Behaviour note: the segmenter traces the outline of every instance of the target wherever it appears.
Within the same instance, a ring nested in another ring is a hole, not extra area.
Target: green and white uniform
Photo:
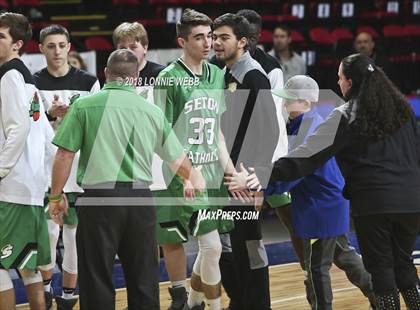
[[[54,153],[54,150],[49,148],[53,133],[47,119],[31,74],[20,59],[12,59],[0,67],[0,146],[0,257],[0,268],[5,269],[13,268],[26,269],[32,269],[50,262],[50,256],[47,223],[43,209],[44,192],[46,181],[44,161],[46,152]]]
[[[200,220],[197,216],[197,211],[201,209],[219,209],[228,204],[228,196],[226,188],[222,185],[224,171],[219,161],[218,138],[220,127],[220,117],[225,110],[224,99],[224,81],[223,72],[217,67],[206,62],[203,63],[203,74],[199,76],[195,75],[182,60],[178,59],[162,71],[159,76],[158,82],[154,89],[155,102],[162,108],[167,119],[172,126],[177,136],[194,167],[200,169],[207,183],[206,199],[198,198],[192,202],[184,200],[182,179],[172,173],[167,165],[163,165],[163,172],[167,186],[167,190],[155,192],[156,202],[158,206],[157,218],[158,222],[157,229],[158,243],[162,244],[186,241],[189,233],[196,236],[204,234],[216,229],[222,232],[231,230],[233,226],[232,221],[220,220]]]
[[[69,105],[77,98],[83,96],[96,93],[100,90],[99,82],[96,77],[85,71],[70,67],[69,71],[63,76],[56,77],[50,74],[46,67],[34,74],[34,78],[36,86],[39,91],[46,112],[50,108],[54,99],[54,96],[58,96],[60,102]],[[76,153],[69,178],[65,185],[63,190],[66,194],[70,207],[67,215],[63,216],[64,224],[72,226],[77,225],[77,220],[76,211],[74,207],[77,197],[84,191],[76,184],[76,175],[79,158],[79,153]],[[50,158],[47,168],[46,173],[49,178],[49,187],[51,183],[51,175],[53,162],[54,158]],[[63,120],[60,117],[51,123],[56,130]],[[49,215],[46,210],[48,220]]]

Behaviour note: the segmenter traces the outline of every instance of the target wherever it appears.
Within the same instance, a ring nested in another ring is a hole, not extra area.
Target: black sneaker
[[[201,305],[197,305],[191,308],[190,309],[187,303],[186,302],[184,308],[181,310],[204,310],[205,308],[205,302],[201,302],[203,303]]]
[[[57,306],[57,310],[72,310],[73,308],[76,304],[78,300],[77,296],[71,299],[64,299],[64,298],[60,296],[56,296],[55,299]]]
[[[168,287],[168,290],[171,297],[172,301],[168,309],[166,310],[183,310],[184,306],[186,304],[188,297],[188,295],[185,287],[180,287],[174,288]]]
[[[52,306],[52,304],[53,296],[51,290],[50,292],[44,291],[44,295],[45,299],[46,310],[50,310]]]

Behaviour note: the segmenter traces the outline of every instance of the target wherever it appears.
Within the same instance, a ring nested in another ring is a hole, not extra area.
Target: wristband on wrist
[[[49,202],[52,203],[56,203],[60,202],[63,198],[62,194],[57,194],[59,195],[49,195],[48,198]]]

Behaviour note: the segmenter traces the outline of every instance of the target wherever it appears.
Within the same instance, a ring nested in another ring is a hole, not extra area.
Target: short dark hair
[[[289,37],[291,36],[291,31],[289,27],[283,24],[282,24],[275,26],[273,33],[276,29],[280,29],[286,32]]]
[[[261,29],[262,23],[262,19],[261,17],[256,11],[247,9],[241,9],[243,10],[239,10],[236,14],[240,16],[242,16],[246,18],[250,24],[258,25]]]
[[[30,24],[28,20],[24,15],[10,12],[0,13],[0,28],[9,28],[9,32],[12,39],[14,43],[19,40],[23,40],[23,47],[18,51],[20,56],[23,52],[27,42],[31,39],[32,35],[32,29]]]
[[[70,42],[70,36],[68,30],[64,27],[60,25],[56,24],[52,24],[44,28],[40,31],[40,36],[39,40],[41,44],[42,44],[47,36],[51,35],[55,35],[59,34],[60,35],[64,35],[67,39],[68,42]]]
[[[214,30],[221,27],[226,26],[230,27],[232,30],[237,40],[239,40],[244,37],[249,40],[250,30],[250,24],[245,17],[235,14],[230,13],[226,13],[226,14],[220,16],[214,20],[213,24],[213,28]]]
[[[193,27],[204,25],[205,26],[212,26],[212,20],[205,14],[199,12],[188,8],[184,10],[184,11],[180,20],[177,22],[176,27],[177,36],[182,38],[187,39],[189,34],[190,34]]]
[[[131,50],[127,49],[118,49],[111,53],[107,61],[107,70],[114,80],[120,79],[124,79],[128,77],[137,77],[139,70],[139,65],[138,60],[135,54]]]

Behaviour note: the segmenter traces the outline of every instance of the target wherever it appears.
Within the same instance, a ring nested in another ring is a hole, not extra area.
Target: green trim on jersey
[[[216,219],[198,219],[198,209],[193,205],[190,204],[181,197],[177,199],[181,205],[157,205],[157,216],[158,222],[156,226],[156,234],[158,244],[167,244],[183,242],[187,241],[189,235],[196,236],[202,235],[217,229],[219,233],[225,233],[231,231],[234,227],[234,221],[220,218]],[[210,189],[207,191],[208,195],[208,200],[211,201],[213,197],[219,199],[226,199],[225,205],[228,205],[229,201],[228,195],[226,187],[223,187],[218,190],[214,190]],[[157,191],[153,193],[156,198],[161,197],[168,197],[168,191]],[[205,208],[211,210],[217,210],[221,207],[212,205]],[[181,195],[182,187],[179,194]]]

